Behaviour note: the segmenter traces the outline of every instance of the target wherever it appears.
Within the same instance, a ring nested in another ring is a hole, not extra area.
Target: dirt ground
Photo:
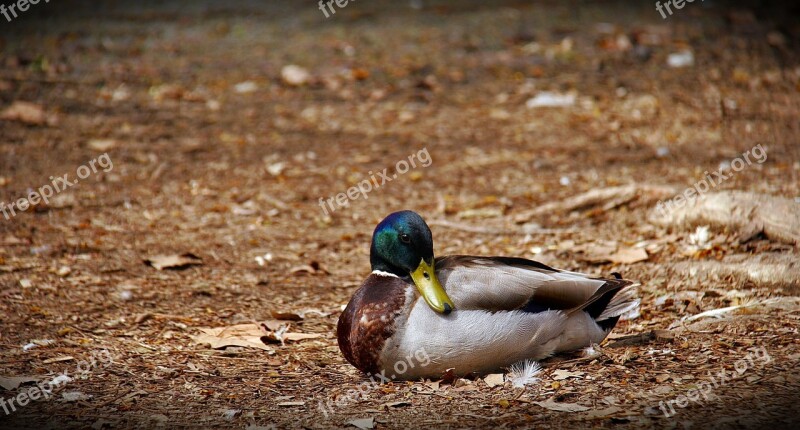
[[[0,397],[17,408],[0,412],[1,428],[582,428],[798,428],[800,289],[797,244],[759,228],[754,231],[714,222],[656,222],[657,202],[672,198],[717,171],[727,175],[708,194],[734,190],[783,198],[789,213],[758,204],[781,227],[797,221],[800,187],[800,29],[797,6],[779,2],[729,5],[710,1],[687,3],[664,20],[650,2],[410,2],[352,1],[327,19],[314,2],[96,2],[63,2],[33,4],[10,23],[0,16],[0,201],[8,205],[43,187],[86,177],[44,202],[0,220]],[[520,388],[476,378],[447,381],[392,382],[352,395],[367,379],[341,357],[334,334],[338,315],[369,270],[369,240],[375,224],[389,212],[412,208],[431,222],[437,254],[509,255],[534,259],[561,268],[605,276],[615,271],[640,282],[641,314],[619,323],[611,338],[586,357],[579,354],[545,360],[539,382]],[[216,349],[203,330],[265,322],[273,340],[220,338]],[[339,207],[335,196],[385,170],[390,180]],[[41,383],[63,374],[52,394],[22,405]],[[601,190],[609,195],[573,205],[569,199]],[[735,160],[746,153],[752,158],[743,169]],[[412,154],[418,163],[402,171]]]

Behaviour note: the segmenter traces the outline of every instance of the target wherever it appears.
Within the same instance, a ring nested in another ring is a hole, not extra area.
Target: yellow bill
[[[411,273],[412,280],[427,303],[432,309],[439,313],[448,314],[454,309],[454,305],[448,296],[445,290],[440,283],[435,274],[433,260],[430,265],[422,259],[416,270]]]

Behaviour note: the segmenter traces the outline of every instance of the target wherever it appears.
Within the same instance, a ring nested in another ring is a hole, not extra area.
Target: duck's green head
[[[437,312],[448,314],[454,309],[454,305],[439,282],[435,273],[432,235],[430,229],[421,216],[412,211],[401,211],[390,214],[377,225],[373,234],[370,253],[370,258],[372,269],[391,273],[401,277],[410,277],[429,306]]]

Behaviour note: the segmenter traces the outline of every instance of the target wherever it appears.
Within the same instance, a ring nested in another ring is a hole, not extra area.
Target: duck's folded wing
[[[456,309],[476,309],[492,311],[509,310],[522,310],[536,312],[551,309],[570,311],[587,308],[600,301],[606,303],[597,303],[600,313],[609,304],[607,300],[613,297],[612,291],[618,291],[633,282],[627,280],[594,278],[578,273],[558,270],[534,261],[520,258],[498,257],[479,257],[455,255],[439,258],[435,264],[437,276],[455,305]]]

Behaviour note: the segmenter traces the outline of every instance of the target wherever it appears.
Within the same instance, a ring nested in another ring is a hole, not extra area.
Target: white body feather
[[[586,312],[578,312],[567,318],[564,312],[555,310],[535,313],[516,310],[491,312],[482,310],[460,310],[456,301],[456,311],[446,316],[436,313],[424,301],[411,297],[415,302],[409,313],[398,318],[398,330],[385,344],[381,354],[380,364],[386,375],[401,379],[416,379],[426,377],[438,377],[449,368],[455,368],[455,374],[466,374],[472,372],[487,373],[526,359],[540,360],[559,352],[577,349],[592,343],[599,343],[608,335]],[[426,366],[416,360],[419,356],[428,357]],[[415,288],[409,287],[407,297],[416,295]]]

